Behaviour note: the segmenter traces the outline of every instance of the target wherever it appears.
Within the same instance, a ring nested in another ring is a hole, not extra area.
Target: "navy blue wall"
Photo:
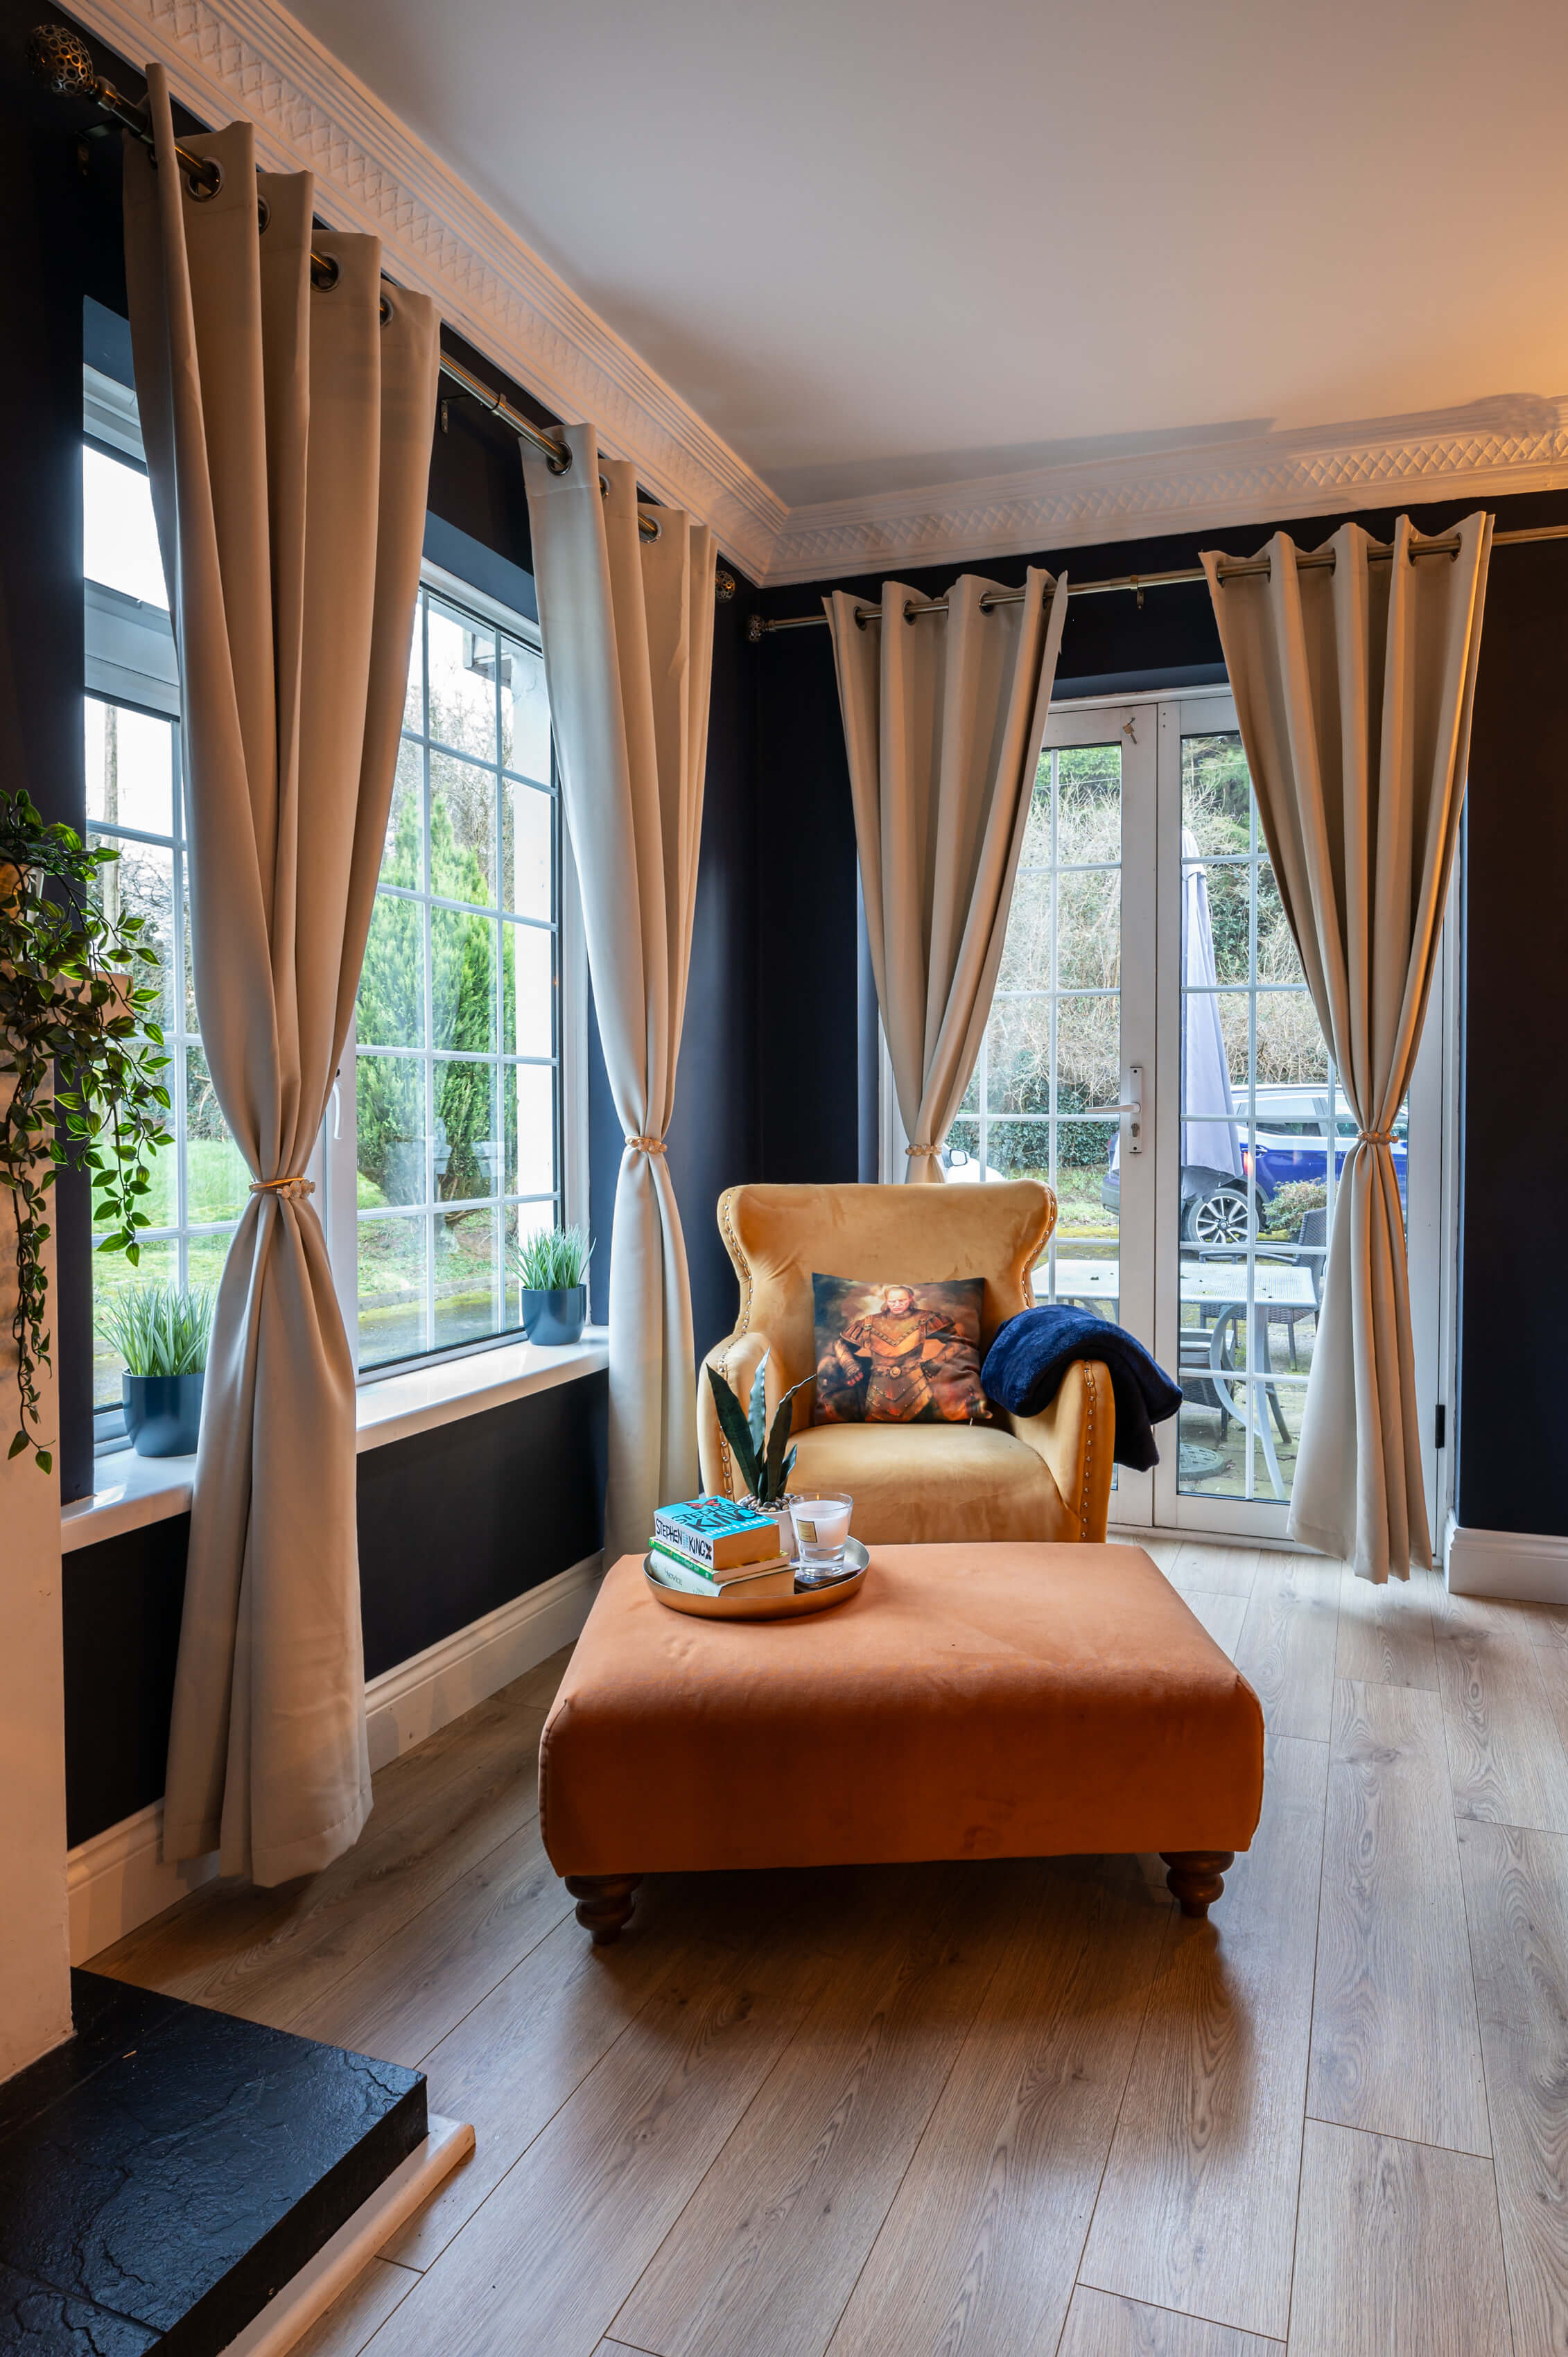
[[[1479,666],[1466,832],[1462,1255],[1459,1395],[1449,1426],[1459,1453],[1458,1520],[1483,1528],[1568,1535],[1568,1456],[1557,1426],[1558,1351],[1568,1326],[1568,1258],[1554,1244],[1559,1222],[1568,1226],[1568,1102],[1559,1085],[1563,910],[1568,904],[1568,797],[1563,787],[1568,719],[1568,544],[1546,544],[1494,553]],[[757,651],[758,793],[769,845],[757,923],[764,961],[761,1125],[763,1176],[774,1180],[855,1178],[872,1075],[854,1039],[858,963],[854,831],[830,641],[825,629],[771,636]],[[1058,695],[1223,680],[1224,670],[1206,587],[1151,590],[1141,611],[1130,595],[1076,600],[1068,608]],[[972,564],[963,568],[1013,585],[1031,563],[1083,580],[1186,568],[1208,547],[1250,555],[1277,526],[1258,524]],[[882,573],[767,593],[759,602],[770,617],[819,612],[825,587],[880,597]],[[1491,502],[1500,529],[1568,522],[1568,497],[1551,495]],[[1441,531],[1475,501],[1411,507],[1422,530]],[[921,593],[946,587],[960,568],[950,565],[896,572]],[[1317,545],[1345,519],[1330,516],[1286,523],[1301,545]],[[1386,540],[1396,511],[1381,509],[1356,518]]]
[[[374,1677],[595,1553],[601,1544],[606,1378],[592,1375],[362,1453],[358,1462],[361,1608],[367,1676]],[[63,1577],[68,1839],[74,1846],[157,1799],[162,1794],[190,1521],[182,1514],[67,1554]]]

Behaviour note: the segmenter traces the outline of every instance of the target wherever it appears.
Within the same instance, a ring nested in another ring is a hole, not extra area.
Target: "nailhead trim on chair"
[[[1090,1476],[1094,1456],[1094,1425],[1097,1386],[1091,1363],[1079,1361],[1085,1378],[1088,1398],[1088,1427],[1084,1452],[1079,1536],[1080,1544],[1086,1538],[1090,1495]]]
[[[748,1330],[753,1291],[750,1267],[735,1232],[730,1213],[734,1189],[726,1189],[721,1196],[717,1211],[722,1233],[740,1283],[741,1294],[738,1323],[730,1340],[732,1346]],[[736,1477],[728,1445],[721,1424],[719,1429],[721,1464],[726,1496],[735,1495]],[[725,1381],[729,1381],[731,1352],[726,1349],[721,1369]]]

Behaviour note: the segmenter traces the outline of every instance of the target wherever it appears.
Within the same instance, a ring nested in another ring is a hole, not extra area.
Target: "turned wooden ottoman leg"
[[[1184,1916],[1205,1920],[1210,1905],[1222,1895],[1224,1872],[1233,1864],[1234,1853],[1227,1851],[1162,1853],[1163,1861],[1167,1867],[1166,1885],[1176,1897]]]
[[[566,1889],[576,1901],[575,1920],[591,1932],[595,1945],[608,1944],[617,1940],[631,1915],[635,1892],[643,1878],[636,1875],[605,1876],[567,1875],[564,1878]]]

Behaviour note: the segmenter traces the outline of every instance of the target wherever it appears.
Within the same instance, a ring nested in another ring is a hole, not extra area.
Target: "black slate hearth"
[[[91,2357],[215,2357],[424,2138],[428,2124],[423,2075],[82,1972],[72,1974],[74,2038],[0,2088],[0,2351]]]

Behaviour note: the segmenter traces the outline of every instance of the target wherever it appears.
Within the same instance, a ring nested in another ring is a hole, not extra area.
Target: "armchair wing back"
[[[740,1286],[740,1307],[736,1331],[707,1356],[744,1401],[766,1352],[768,1406],[816,1369],[812,1277],[817,1273],[874,1283],[917,1283],[983,1277],[982,1351],[1005,1319],[1033,1303],[1032,1272],[1052,1233],[1058,1207],[1049,1189],[1033,1180],[983,1186],[742,1186],[726,1190],[718,1206],[718,1222]],[[854,1530],[866,1541],[1104,1537],[1115,1426],[1109,1375],[1103,1366],[1086,1361],[1074,1368],[1045,1416],[1009,1419],[1007,1431],[960,1426],[811,1425],[811,1392],[802,1390],[793,1404],[792,1423],[799,1456],[793,1488],[843,1489],[856,1498]],[[704,1365],[699,1372],[699,1441],[704,1490],[736,1495],[740,1484],[717,1422]]]

